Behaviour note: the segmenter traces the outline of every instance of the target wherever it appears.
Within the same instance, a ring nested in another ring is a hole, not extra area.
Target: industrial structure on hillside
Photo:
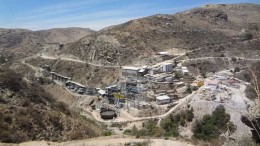
[[[158,115],[158,111],[162,112],[167,109],[154,109],[154,105],[161,106],[165,105],[169,105],[173,102],[187,95],[186,90],[186,85],[190,84],[194,79],[189,73],[187,67],[180,66],[178,67],[173,63],[168,62],[165,62],[150,66],[135,67],[131,66],[123,66],[121,69],[122,75],[119,81],[114,84],[106,86],[103,89],[99,88],[93,88],[87,87],[79,83],[74,81],[70,78],[55,72],[49,72],[53,81],[56,81],[63,85],[69,90],[78,94],[85,95],[96,95],[104,102],[99,102],[96,106],[97,109],[101,109],[100,114],[102,119],[109,119],[116,118],[118,115],[119,109],[124,108],[129,112],[133,111],[129,109],[135,109],[140,112],[139,114],[135,113],[131,113],[137,116],[145,111],[150,112],[156,112]],[[167,53],[161,52],[161,56],[168,57]],[[111,109],[111,105],[115,106]],[[175,74],[178,73],[178,76]]]

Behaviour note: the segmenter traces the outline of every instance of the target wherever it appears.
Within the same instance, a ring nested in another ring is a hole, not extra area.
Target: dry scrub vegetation
[[[33,140],[41,140],[58,141],[78,139],[94,137],[100,135],[102,131],[100,127],[92,121],[88,119],[82,117],[76,112],[69,109],[67,105],[61,102],[56,101],[50,94],[46,92],[38,85],[34,83],[30,84],[24,81],[21,75],[14,72],[8,69],[1,68],[0,71],[0,136],[0,142],[14,143]]]

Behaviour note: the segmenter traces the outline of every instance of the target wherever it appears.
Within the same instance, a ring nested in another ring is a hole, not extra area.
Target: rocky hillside
[[[45,59],[39,57],[35,58],[32,58],[25,62],[31,65],[39,68],[45,65],[48,65],[52,71],[59,73],[65,76],[71,77],[73,81],[76,81],[89,87],[100,87],[107,86],[114,83],[119,80],[119,77],[121,73],[119,68],[113,68],[107,67],[107,68],[96,66],[91,65],[89,64],[70,61],[56,59],[54,60],[49,59]],[[11,68],[23,74],[28,75],[27,77],[33,77],[29,75],[28,76],[30,69],[26,69],[26,66],[21,68],[20,64],[15,67]],[[25,70],[24,73],[20,71]]]
[[[57,28],[46,30],[38,31],[39,33],[43,33],[43,38],[45,38],[46,42],[49,43],[60,43],[62,44],[76,41],[86,36],[95,32],[95,31],[88,28],[82,28],[73,27],[69,28]]]
[[[260,13],[260,5],[248,4],[239,4],[225,5],[208,5],[172,15],[155,15],[130,21],[122,24],[107,28],[87,36],[73,43],[68,44],[62,49],[55,52],[60,55],[71,54],[83,60],[101,64],[116,64],[119,62],[122,64],[128,64],[135,63],[152,55],[160,51],[168,50],[172,48],[181,48],[189,50],[204,46],[209,46],[219,44],[226,44],[233,41],[241,41],[247,39],[251,39],[259,37]]]
[[[0,29],[0,40],[1,48],[13,48],[30,44],[35,44],[40,43],[38,44],[51,43],[60,43],[62,44],[72,42],[77,40],[81,38],[94,32],[93,30],[86,28],[78,28],[74,27],[76,28],[57,28],[45,30],[36,31],[32,31],[23,29]]]
[[[44,91],[41,87],[36,84],[32,83],[28,83],[23,80],[22,76],[10,70],[1,68],[0,71],[0,142],[16,143],[18,142],[34,140],[38,140],[59,141],[86,138],[94,137],[100,135],[101,131],[102,131],[99,125],[95,124],[93,121],[86,119],[82,117],[76,112],[69,109],[67,105],[61,102],[56,101],[50,94]]]
[[[21,57],[35,54],[40,50],[41,50],[46,43],[55,43],[62,44],[72,42],[77,40],[81,38],[94,32],[93,30],[86,28],[57,28],[53,29],[37,31],[33,31],[22,29],[0,29],[0,51],[16,52],[15,53],[16,55],[21,56]]]

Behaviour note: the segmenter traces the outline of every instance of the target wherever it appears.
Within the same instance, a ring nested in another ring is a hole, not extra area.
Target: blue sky
[[[163,14],[171,14],[207,4],[228,3],[255,3],[260,4],[260,0],[0,0],[0,28],[22,28],[34,30],[38,30],[45,29],[63,27],[84,27],[96,30],[109,26],[125,22],[129,20],[143,17],[160,13]]]

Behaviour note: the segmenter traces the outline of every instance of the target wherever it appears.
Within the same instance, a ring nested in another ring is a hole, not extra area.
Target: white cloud
[[[59,27],[70,27],[75,26],[82,27],[86,27],[97,30],[108,26],[117,24],[136,18],[142,17],[141,12],[146,10],[147,7],[151,6],[151,4],[140,4],[136,5],[131,5],[115,9],[110,9],[91,13],[81,14],[76,16],[73,14],[65,14],[64,16],[37,20],[39,19],[33,19],[39,17],[39,15],[38,14],[18,19],[19,24],[18,22],[13,23],[9,23],[6,25],[10,28],[17,27],[25,28],[35,30],[48,28]],[[61,8],[60,11],[64,11]],[[51,11],[48,13],[52,13]]]
[[[139,18],[137,17],[124,17],[122,18],[115,18],[117,19],[110,18],[99,20],[90,21],[84,22],[80,22],[82,21],[77,22],[62,24],[58,24],[52,25],[55,27],[53,28],[63,27],[61,28],[66,27],[72,26],[79,27],[87,27],[91,28],[95,30],[99,30],[106,27],[114,25],[123,23],[133,19]]]
[[[28,13],[20,14],[20,17],[15,19],[20,20],[25,20],[23,21],[30,20],[40,18],[47,16],[50,16],[58,14],[65,14],[69,13],[74,12],[80,9],[85,9],[90,8],[101,3],[106,3],[114,1],[112,0],[108,0],[104,1],[100,0],[89,0],[85,1],[81,0],[83,1],[76,1],[78,2],[73,1],[69,1],[67,2],[54,5],[52,5],[40,8],[41,9],[36,9],[32,10]]]
[[[0,22],[0,27],[15,28],[25,28],[35,30],[51,28],[58,27],[86,27],[97,30],[108,26],[117,24],[122,23],[135,18],[138,18],[158,13],[173,13],[185,10],[203,5],[210,3],[222,3],[222,1],[215,2],[212,0],[206,2],[198,3],[194,3],[189,5],[181,6],[167,6],[159,9],[156,5],[157,3],[153,1],[149,3],[142,3],[140,2],[115,8],[112,8],[111,4],[111,3],[120,0],[82,0],[77,2],[73,1],[70,1],[54,5],[43,7],[38,9],[32,10],[28,13],[23,13],[19,14],[16,18],[12,18],[5,22]],[[234,3],[236,1],[240,2],[245,0],[229,0],[224,2],[223,3]],[[102,5],[106,5],[108,3],[111,7],[107,9],[98,6]],[[84,10],[84,12],[80,10]]]

